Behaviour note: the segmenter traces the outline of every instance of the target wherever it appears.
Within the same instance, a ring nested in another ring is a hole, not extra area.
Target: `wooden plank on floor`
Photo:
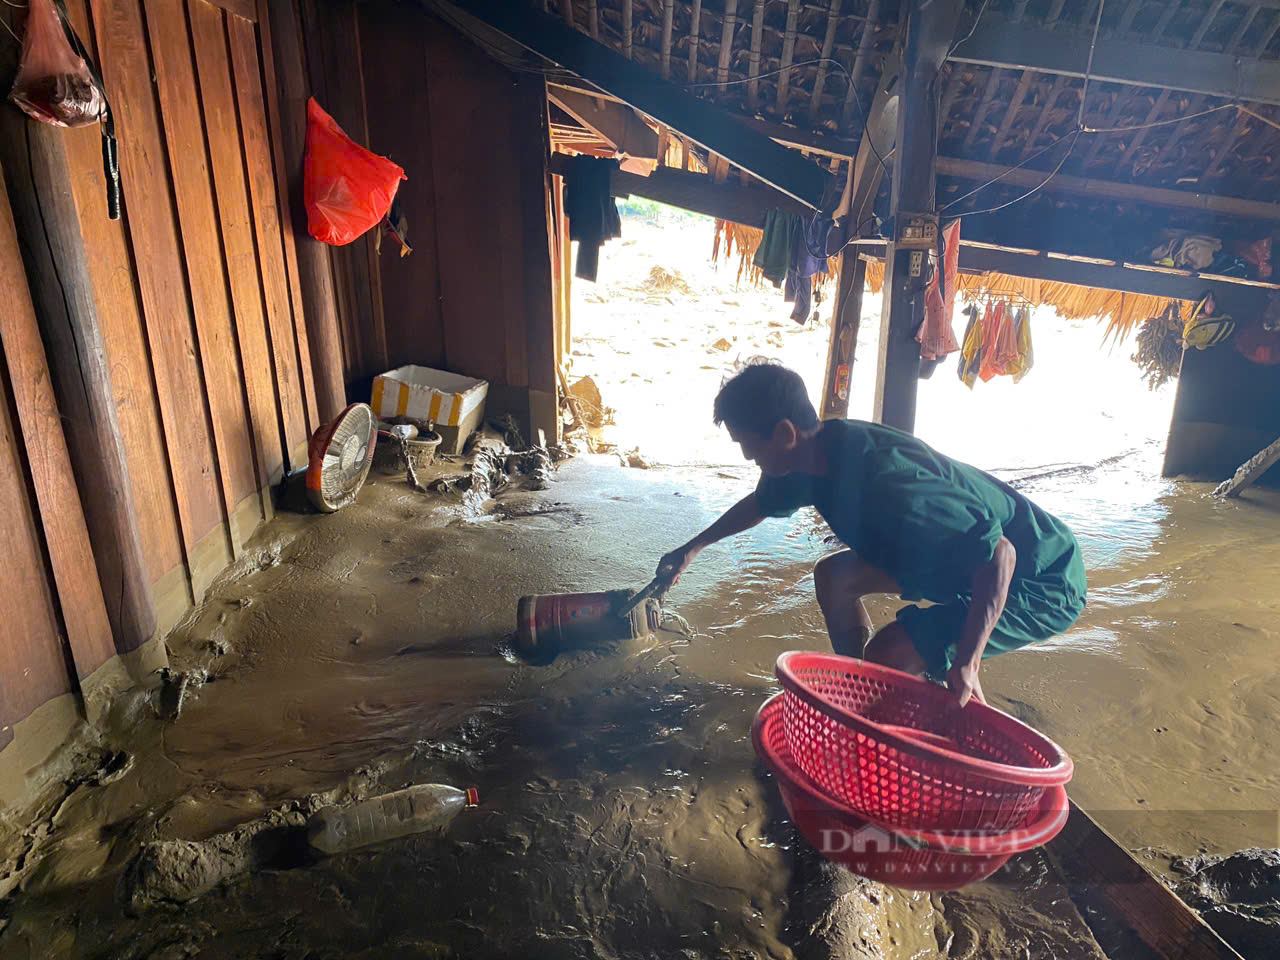
[[[1239,954],[1215,932],[1187,905],[1136,861],[1124,847],[1072,801],[1069,818],[1063,830],[1045,849],[1062,874],[1075,898],[1078,891],[1087,899],[1103,903],[1116,918],[1121,920],[1151,949],[1164,960],[1242,960]]]
[[[120,431],[126,459],[148,581],[153,584],[183,562],[181,531],[174,495],[173,473],[168,460],[139,293],[124,220],[109,220],[105,215],[105,193],[99,128],[92,126],[59,131],[73,172],[69,185],[79,210],[87,268],[91,279],[101,333],[110,369]],[[67,0],[67,11],[73,26],[86,44],[91,36],[87,0]]]
[[[227,23],[245,165],[247,170],[257,259],[259,263],[275,374],[276,396],[283,432],[285,465],[290,470],[302,465],[289,462],[292,452],[307,440],[306,392],[299,373],[299,355],[278,209],[266,108],[259,69],[257,32],[251,23],[231,17]]]
[[[1258,479],[1280,460],[1280,439],[1277,439],[1252,457],[1238,468],[1232,478],[1219,485],[1214,491],[1215,496],[1229,498],[1238,497],[1240,493]]]
[[[168,177],[165,143],[152,81],[152,67],[140,10],[136,4],[111,0],[92,0],[91,6],[107,91],[112,103],[120,144],[120,159],[129,230],[168,457],[173,474],[186,558],[203,535],[227,520],[199,364],[190,299]]]
[[[257,254],[235,95],[231,80],[227,35],[223,12],[203,0],[188,0],[188,11],[206,133],[214,181],[219,225],[234,309],[235,330],[250,413],[249,429],[256,454],[260,487],[282,480],[286,450],[276,400],[276,385],[268,338],[261,266]],[[270,514],[270,498],[264,498],[265,513]]]
[[[46,547],[69,644],[79,677],[87,676],[116,654],[115,645],[58,407],[8,197],[0,187],[0,289],[5,292],[5,308],[0,311],[0,351],[7,370]],[[6,605],[14,600],[13,594],[6,594]],[[4,524],[13,522],[6,512]]]

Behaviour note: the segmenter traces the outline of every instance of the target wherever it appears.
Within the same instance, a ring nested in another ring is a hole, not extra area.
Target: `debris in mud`
[[[306,812],[295,804],[272,812],[268,815],[202,841],[176,840],[155,841],[145,844],[127,870],[124,879],[126,898],[136,911],[157,903],[186,903],[196,899],[223,884],[256,869],[299,865],[304,862]]]
[[[637,469],[650,469],[651,465],[649,461],[643,457],[638,447],[627,453],[623,459],[625,466]]]
[[[671,293],[692,294],[693,290],[678,271],[669,271],[660,266],[655,265],[650,271],[648,276],[642,285],[644,289],[652,293]]]
[[[173,671],[166,667],[161,670],[161,686],[156,696],[156,711],[160,719],[171,722],[179,718],[190,685],[191,677],[186,673]]]
[[[568,397],[577,417],[590,427],[599,427],[605,422],[605,410],[601,393],[593,379],[587,376],[570,385],[568,389]]]
[[[486,501],[502,492],[508,486],[511,477],[524,477],[523,488],[529,490],[544,490],[549,487],[556,464],[570,456],[569,452],[561,445],[535,446],[514,452],[496,438],[482,437],[470,445],[467,475],[440,477],[426,488],[435,493],[446,494],[461,491],[463,495],[463,504],[470,512],[479,512]]]
[[[732,343],[723,337],[711,344],[712,349],[722,352],[726,352],[732,348]]]
[[[1173,868],[1182,871],[1190,871],[1191,875],[1175,886],[1175,892],[1198,912],[1216,931],[1249,960],[1271,956],[1275,943],[1280,936],[1280,849],[1248,848],[1226,857],[1204,856],[1175,861]]]

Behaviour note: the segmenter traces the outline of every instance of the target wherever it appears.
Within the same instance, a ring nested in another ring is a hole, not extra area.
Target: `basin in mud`
[[[383,474],[403,474],[405,467],[404,459],[406,455],[411,458],[415,469],[422,469],[433,464],[437,450],[442,442],[439,434],[429,430],[422,430],[416,438],[401,442],[387,434],[380,432],[374,454],[373,467]]]
[[[619,613],[634,594],[629,589],[578,594],[531,595],[520,598],[517,613],[516,651],[525,659],[542,662],[551,660],[561,651],[593,648],[604,644],[648,636],[657,630],[661,621],[661,608],[657,600],[648,599],[636,606],[624,617]]]

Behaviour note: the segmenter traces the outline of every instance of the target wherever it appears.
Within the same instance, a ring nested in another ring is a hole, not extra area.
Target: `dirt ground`
[[[822,523],[806,512],[705,552],[668,600],[699,632],[565,656],[544,667],[522,663],[509,645],[520,595],[640,587],[661,555],[700,529],[756,482],[733,448],[706,431],[695,467],[672,446],[655,470],[623,470],[612,457],[581,457],[563,464],[546,492],[507,491],[477,513],[453,498],[415,493],[398,477],[375,477],[352,506],[333,516],[279,514],[168,641],[174,669],[192,677],[180,715],[162,720],[163,690],[141,690],[119,703],[100,772],[70,786],[7,869],[18,886],[0,902],[0,957],[8,958],[490,958],[815,958],[1087,960],[1101,956],[1091,931],[1040,854],[1017,858],[991,880],[954,894],[910,894],[866,883],[819,862],[793,831],[749,743],[750,718],[775,689],[773,661],[783,649],[828,647],[811,586],[812,563],[830,549]],[[1065,638],[990,661],[983,682],[993,701],[1061,742],[1077,762],[1071,795],[1160,870],[1178,856],[1275,846],[1280,747],[1272,734],[1280,709],[1276,639],[1279,497],[1261,491],[1227,504],[1208,497],[1208,487],[1158,479],[1158,448],[1128,423],[1106,442],[1120,459],[1073,457],[1090,442],[1067,437],[1068,456],[1048,458],[1038,439],[1019,458],[982,460],[1074,526],[1090,569],[1090,606]],[[482,806],[464,813],[445,837],[419,837],[328,860],[309,856],[295,840],[299,823],[317,806],[427,781],[478,787]],[[684,414],[653,432],[654,442],[709,426],[705,383],[691,372],[661,403]],[[146,883],[137,858],[149,842],[191,841],[179,884]],[[780,328],[799,369],[805,352],[826,346],[823,330]],[[600,373],[621,432],[643,392],[626,401]],[[871,603],[877,623],[893,617],[895,599]],[[705,302],[691,315],[711,323]]]

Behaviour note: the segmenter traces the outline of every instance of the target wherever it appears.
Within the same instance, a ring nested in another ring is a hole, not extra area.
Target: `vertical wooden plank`
[[[290,186],[298,177],[287,165],[281,101],[283,94],[276,72],[274,42],[271,23],[265,7],[269,0],[259,0],[258,50],[262,74],[261,87],[267,112],[271,146],[272,169],[276,192],[276,203],[294,331],[297,366],[303,389],[307,436],[319,426],[317,387],[301,281],[293,212],[290,203]],[[297,118],[290,118],[289,128],[296,131],[299,126]],[[324,317],[316,317],[317,325],[324,322]],[[243,78],[247,90],[249,81],[247,76]]]
[[[163,125],[177,205],[181,242],[191,294],[203,380],[207,393],[228,524],[243,500],[255,495],[265,481],[258,477],[245,388],[245,374],[240,358],[208,160],[207,144],[201,120],[187,20],[182,6],[167,0],[143,0]],[[234,531],[230,543],[237,556],[242,540]]]
[[[514,153],[522,235],[519,242],[524,254],[520,261],[523,267],[523,281],[519,295],[524,322],[520,338],[524,345],[523,356],[517,360],[526,372],[524,382],[533,390],[550,394],[553,404],[556,392],[555,333],[551,249],[554,233],[548,200],[550,143],[545,78],[532,74],[516,75],[510,122]],[[541,426],[551,436],[556,436],[557,424],[553,422],[538,423],[535,409],[534,430]]]
[[[408,178],[399,185],[398,204],[408,220],[412,255],[401,258],[395,241],[385,244],[379,267],[382,292],[383,323],[386,331],[387,366],[392,368],[409,363],[438,367],[445,363],[444,337],[440,298],[440,271],[436,219],[435,178],[432,153],[433,123],[421,34],[432,27],[421,13],[403,5],[363,4],[359,7],[362,46],[378,55],[363,57],[365,88],[378,91],[367,103],[369,137],[393,160],[405,168]]]
[[[184,547],[189,564],[199,538],[225,520],[217,462],[197,352],[190,294],[184,270],[158,108],[151,80],[152,66],[138,5],[128,0],[90,0],[105,79],[116,120],[129,229],[168,456],[173,474]]]
[[[280,203],[284,216],[286,256],[291,249],[296,253],[295,318],[305,321],[298,329],[300,349],[304,333],[310,355],[303,353],[304,367],[313,374],[318,422],[325,422],[336,416],[346,404],[341,340],[330,248],[310,238],[302,198],[303,161],[305,149],[306,105],[310,90],[299,16],[294,0],[259,0],[263,24],[269,24],[270,44],[264,46],[264,71],[267,75],[268,103],[272,104],[277,118],[276,174],[282,196]]]
[[[291,462],[291,455],[308,438],[307,389],[300,378],[298,344],[279,217],[266,109],[259,70],[258,39],[253,24],[236,16],[227,21],[244,160],[248,177],[254,233],[269,332],[286,468],[292,470],[301,465]],[[310,407],[314,408],[314,391],[311,387]]]
[[[117,653],[101,586],[53,388],[8,198],[3,188],[4,171],[0,169],[0,288],[5,294],[5,308],[0,311],[0,343],[25,448],[25,454],[68,638],[78,676],[86,677]],[[14,522],[6,508],[5,525]],[[14,600],[14,594],[6,594],[6,605]],[[0,500],[7,505],[17,500]]]
[[[701,18],[701,0],[691,0],[691,22],[689,40],[688,63],[687,77],[689,83],[698,83],[698,61],[700,40]]]
[[[101,137],[96,126],[58,131],[64,142],[72,174],[69,184],[79,210],[84,249],[114,393],[118,423],[126,457],[146,573],[152,584],[183,563],[181,528],[175,498],[174,475],[169,462],[136,276],[124,220],[112,221],[103,215],[105,191],[101,157]],[[72,24],[86,44],[91,38],[87,0],[68,0],[67,8]],[[126,197],[126,215],[140,207]]]
[[[367,141],[364,100],[360,76],[360,57],[354,0],[303,0],[304,30],[312,87],[324,108],[354,141]],[[381,319],[376,313],[370,264],[372,231],[349,244],[332,249],[344,344],[347,387],[381,372],[382,350],[379,335]]]
[[[261,279],[263,269],[258,259],[243,159],[235,96],[232,86],[223,11],[202,0],[189,0],[187,7],[197,70],[198,88],[214,182],[216,209],[234,312],[234,324],[249,411],[248,432],[252,438],[260,486],[277,483],[283,476],[285,450],[276,402],[275,376],[268,343],[265,307]],[[270,497],[264,498],[264,513],[270,516]]]
[[[0,548],[5,560],[0,566],[0,592],[5,598],[5,616],[0,619],[0,748],[13,740],[13,727],[46,701],[73,689],[59,640],[60,629],[46,575],[38,522],[34,513],[24,475],[23,443],[10,406],[8,372],[0,367],[0,502],[6,505],[5,523],[0,524]]]

